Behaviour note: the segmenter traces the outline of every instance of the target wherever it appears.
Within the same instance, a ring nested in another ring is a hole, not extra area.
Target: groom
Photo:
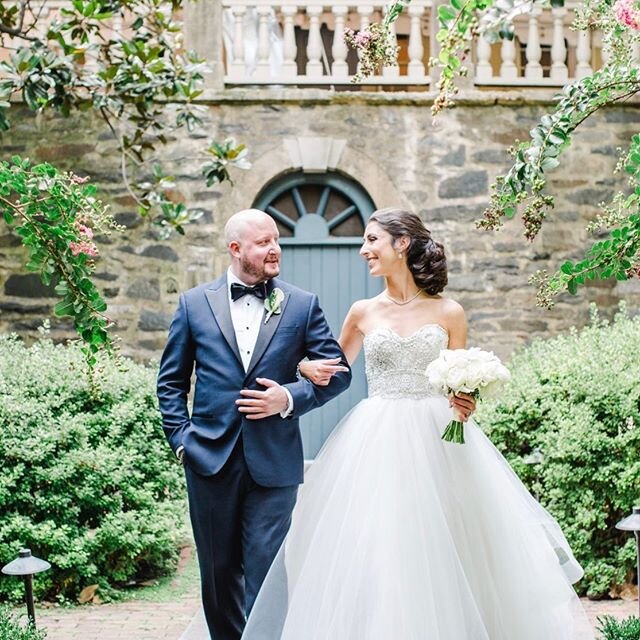
[[[271,216],[254,209],[233,214],[225,228],[225,238],[232,261],[228,272],[217,280],[182,293],[160,364],[157,389],[165,434],[173,451],[184,464],[192,525],[199,559],[205,617],[213,640],[238,640],[265,575],[289,527],[299,485],[303,480],[303,455],[298,420],[301,415],[329,401],[348,387],[352,374],[314,296],[278,279],[281,253],[278,230]],[[302,358],[338,358],[346,369],[334,376],[327,387],[319,387],[296,377],[296,367]],[[186,405],[194,366],[196,379],[191,416]]]

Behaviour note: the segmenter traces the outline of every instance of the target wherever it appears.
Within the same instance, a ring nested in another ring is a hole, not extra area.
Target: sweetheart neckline
[[[441,325],[437,323],[426,323],[420,327],[412,333],[406,336],[402,336],[395,331],[389,327],[378,327],[369,332],[364,336],[363,341],[374,333],[385,330],[392,334],[397,338],[401,340],[407,340],[413,338],[418,334],[424,329],[428,327],[434,327],[438,329],[444,333],[447,338],[449,337],[448,331]]]

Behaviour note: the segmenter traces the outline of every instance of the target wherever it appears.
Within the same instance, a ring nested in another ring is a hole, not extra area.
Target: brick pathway
[[[156,602],[138,601],[100,605],[87,605],[71,609],[44,609],[40,608],[36,611],[38,627],[47,628],[47,640],[178,640],[188,626],[200,607],[199,595],[195,593],[174,602]]]
[[[134,602],[100,605],[89,605],[72,609],[37,609],[38,625],[48,630],[48,640],[204,640],[202,633],[203,625],[199,614],[199,597],[194,591],[173,602]],[[590,619],[594,625],[597,616],[608,614],[621,618],[638,614],[637,601],[594,601],[582,600]]]

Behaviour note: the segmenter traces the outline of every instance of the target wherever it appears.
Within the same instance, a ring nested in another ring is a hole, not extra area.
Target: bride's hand
[[[327,386],[333,375],[339,372],[347,372],[348,368],[340,364],[341,358],[332,358],[334,359],[310,360],[304,360],[299,363],[299,370],[301,375],[317,386]]]
[[[449,405],[453,408],[455,419],[463,422],[467,421],[476,409],[476,401],[473,396],[461,392],[456,395],[452,395],[449,399]]]

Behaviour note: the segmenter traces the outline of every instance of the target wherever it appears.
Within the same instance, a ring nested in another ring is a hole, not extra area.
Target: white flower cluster
[[[494,353],[473,347],[469,349],[441,350],[439,357],[428,366],[425,372],[431,385],[438,391],[444,395],[461,392],[471,394],[478,392],[484,397],[494,395],[502,383],[510,378],[510,374],[508,370]]]

